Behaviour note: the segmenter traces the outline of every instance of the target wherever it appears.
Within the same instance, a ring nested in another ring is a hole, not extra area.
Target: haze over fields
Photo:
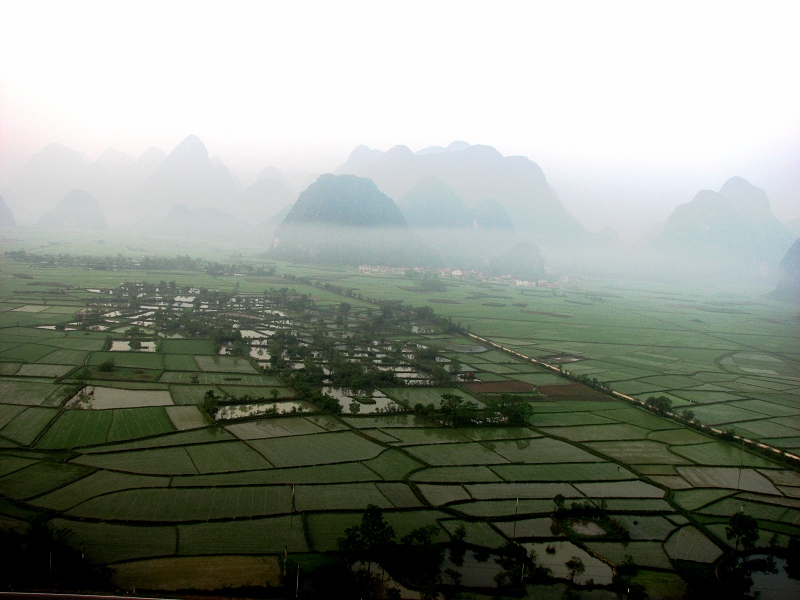
[[[628,245],[702,190],[717,191],[735,175],[764,190],[776,217],[783,223],[800,218],[800,83],[791,75],[800,44],[792,29],[792,7],[781,2],[753,9],[723,5],[559,4],[507,3],[488,12],[453,3],[347,4],[292,3],[291,7],[234,2],[226,11],[204,11],[187,2],[124,4],[86,2],[74,7],[48,1],[4,5],[0,43],[0,191],[20,224],[35,223],[70,191],[36,175],[50,194],[28,197],[24,174],[44,151],[66,171],[50,170],[54,181],[68,170],[81,181],[94,181],[85,191],[97,199],[111,225],[131,224],[146,212],[164,216],[176,205],[222,210],[244,220],[263,221],[293,200],[321,174],[353,165],[348,156],[359,144],[401,159],[398,144],[428,158],[456,139],[493,147],[503,156],[525,156],[538,165],[569,216],[592,234],[611,226]],[[193,198],[177,198],[164,178],[179,165],[162,161],[179,143],[195,162]],[[380,190],[396,201],[413,186],[387,188]],[[182,141],[192,133],[205,143],[209,157],[196,142]],[[456,188],[464,201],[476,200]]]

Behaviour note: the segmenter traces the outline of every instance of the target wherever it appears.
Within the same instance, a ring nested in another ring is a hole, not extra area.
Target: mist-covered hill
[[[102,229],[108,227],[105,215],[95,198],[83,190],[75,189],[66,194],[56,207],[42,215],[39,222],[42,226],[61,228]]]
[[[381,191],[395,198],[401,198],[427,178],[435,176],[472,210],[488,200],[499,202],[510,216],[515,228],[522,232],[528,232],[533,239],[546,239],[552,243],[566,242],[585,237],[586,232],[568,212],[548,183],[540,167],[526,157],[518,156],[504,156],[492,147],[455,142],[446,148],[429,148],[416,154],[405,146],[397,146],[384,153],[361,146],[355,149],[346,162],[337,169],[336,173],[349,173],[372,179]]]
[[[435,176],[429,176],[424,178],[413,188],[407,192],[397,200],[397,204],[409,226],[425,228],[430,227],[454,227],[458,228],[469,227],[471,222],[470,212],[462,199],[448,186]]]
[[[446,147],[430,147],[415,153],[405,146],[396,146],[385,153],[359,145],[335,172],[353,174],[372,179],[380,190],[397,200],[417,235],[440,254],[445,262],[467,268],[483,270],[490,268],[492,260],[502,256],[518,243],[534,244],[539,248],[548,266],[588,275],[604,271],[610,266],[621,268],[621,246],[610,236],[589,234],[569,213],[547,181],[542,169],[530,159],[520,156],[504,156],[494,148],[457,141]],[[465,228],[460,218],[463,213],[469,215],[469,225]],[[467,209],[460,208],[459,199]]]
[[[778,283],[771,296],[776,299],[793,303],[800,304],[800,239],[797,239],[786,254],[780,264]]]
[[[96,199],[111,223],[129,228],[146,215],[163,215],[172,206],[183,204],[190,208],[210,208],[232,212],[240,219],[253,224],[262,222],[295,200],[296,196],[288,187],[279,171],[266,167],[255,183],[243,190],[218,158],[210,157],[204,144],[197,136],[189,135],[168,154],[157,148],[150,147],[137,159],[113,149],[107,149],[95,160],[60,144],[50,144],[37,153],[4,185],[3,194],[18,220],[29,223],[38,222],[42,214],[56,204],[73,189],[82,189]]]
[[[275,215],[296,200],[296,196],[281,178],[274,176],[269,176],[264,178],[260,178],[254,183],[243,190],[232,204],[237,217],[251,224],[262,223]]]
[[[12,228],[16,226],[16,224],[13,213],[6,203],[2,196],[0,196],[0,228]]]
[[[415,238],[394,201],[383,193],[368,179],[347,175],[326,174],[321,176],[299,196],[296,202],[274,234],[271,255],[282,259],[333,264],[363,264],[400,265],[431,264],[437,258]]]
[[[489,270],[495,274],[510,274],[517,278],[534,282],[545,277],[545,264],[539,249],[535,244],[523,242],[516,244],[506,253],[491,260]]]
[[[214,208],[190,208],[183,204],[178,204],[171,207],[166,215],[152,215],[142,218],[135,224],[134,229],[142,234],[162,238],[171,238],[194,239],[200,241],[212,239],[221,239],[238,240],[251,239],[258,234],[254,227],[236,218],[231,214]]]
[[[667,259],[677,264],[684,264],[686,269],[715,270],[729,269],[735,266],[740,271],[774,271],[793,239],[789,230],[771,212],[765,192],[739,177],[734,177],[725,182],[719,192],[707,190],[700,191],[691,202],[678,206],[666,222],[647,244],[647,248],[652,256]]]
[[[133,192],[133,199],[136,204],[151,212],[156,211],[165,206],[170,206],[180,203],[192,208],[224,206],[232,201],[239,193],[237,185],[225,166],[212,161],[204,144],[197,136],[190,135],[162,160],[150,176],[145,179]]]

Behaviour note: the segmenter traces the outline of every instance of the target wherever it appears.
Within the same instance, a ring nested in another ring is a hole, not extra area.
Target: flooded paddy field
[[[564,304],[564,298],[505,290],[528,307],[484,307],[468,283],[458,282],[445,292],[458,304],[438,303],[435,309],[499,348],[434,322],[406,319],[403,310],[325,290],[326,272],[314,271],[321,286],[283,280],[293,294],[265,293],[263,285],[221,277],[214,283],[231,291],[216,309],[213,298],[181,291],[164,306],[206,304],[186,329],[171,308],[145,318],[166,324],[149,351],[131,351],[126,334],[144,314],[111,304],[110,281],[94,273],[54,304],[19,292],[27,280],[19,280],[0,299],[0,521],[21,529],[42,516],[54,527],[71,532],[71,541],[95,564],[116,568],[120,585],[141,586],[155,562],[195,560],[239,556],[279,561],[285,552],[298,557],[329,554],[370,505],[378,506],[399,537],[426,525],[449,550],[462,543],[468,548],[460,571],[465,588],[496,588],[500,552],[509,544],[520,544],[551,577],[544,583],[611,593],[611,572],[633,560],[643,582],[680,577],[686,563],[710,571],[736,547],[724,532],[731,516],[741,511],[757,519],[759,548],[784,547],[800,533],[800,475],[791,463],[752,451],[597,389],[594,379],[638,400],[664,394],[677,412],[690,409],[699,420],[792,451],[800,439],[796,353],[779,321],[792,323],[793,316],[761,299],[746,306],[749,322],[731,326],[731,314],[671,306],[646,291],[624,292],[604,303]],[[349,277],[366,298],[400,300],[417,306],[428,298],[399,288],[397,281],[337,273],[338,282]],[[529,406],[517,424],[484,418],[499,402]],[[103,301],[99,318],[85,329],[65,327],[87,303]],[[465,422],[447,416],[448,396],[475,406]],[[229,338],[218,341],[192,333],[211,316]],[[524,357],[553,362],[573,376],[569,379]],[[566,566],[576,556],[585,568],[580,574]],[[129,346],[108,347],[108,335]],[[184,288],[201,286],[186,275]],[[377,315],[390,324],[376,330]],[[114,334],[91,328],[114,326]]]

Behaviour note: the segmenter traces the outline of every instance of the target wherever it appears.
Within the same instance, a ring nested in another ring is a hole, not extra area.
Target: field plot
[[[385,433],[389,434],[393,440],[400,440],[396,445],[400,446],[424,444],[438,444],[462,442],[468,442],[472,439],[455,429],[433,428],[419,428],[399,428],[387,429]]]
[[[295,507],[300,511],[353,510],[365,510],[370,503],[385,508],[392,508],[393,504],[380,492],[374,483],[355,483],[349,484],[296,486]]]
[[[617,565],[624,563],[626,555],[634,557],[637,565],[661,569],[671,569],[671,564],[661,544],[657,542],[642,542],[638,541],[630,542],[624,546],[618,543],[588,541],[585,545],[592,551],[612,564]]]
[[[46,449],[72,448],[106,443],[113,418],[113,411],[83,411],[73,410],[63,412],[37,444],[37,448]]]
[[[300,467],[252,471],[230,472],[215,474],[176,477],[171,480],[172,487],[199,487],[233,485],[305,484],[336,483],[348,483],[380,480],[380,477],[361,463],[338,463],[330,465],[320,465],[308,467]]]
[[[220,392],[218,388],[211,386],[179,385],[170,385],[169,390],[172,400],[175,405],[196,405],[202,403],[206,394],[209,390],[218,395]]]
[[[676,559],[693,561],[703,563],[710,563],[717,559],[722,553],[722,550],[712,542],[696,528],[692,526],[684,526],[671,535],[664,545],[664,549],[671,558]]]
[[[376,457],[362,463],[372,471],[385,480],[399,480],[405,478],[408,474],[424,466],[420,462],[397,450],[389,449],[382,452]]]
[[[251,440],[301,435],[306,435],[325,432],[326,430],[305,417],[286,417],[281,419],[261,420],[229,425],[225,428],[238,438],[244,440]]]
[[[574,486],[588,498],[661,498],[665,495],[664,490],[641,481],[621,481],[623,482],[604,483],[576,483]]]
[[[261,375],[251,374],[216,372],[199,372],[165,371],[159,378],[159,383],[176,384],[198,384],[202,386],[229,385],[258,386],[269,386],[273,378]]]
[[[674,453],[685,457],[698,464],[728,466],[740,465],[754,467],[771,467],[775,464],[758,455],[745,451],[741,447],[737,448],[735,445],[717,441],[712,441],[706,443],[675,447],[671,449]]]
[[[163,408],[157,406],[144,408],[112,410],[113,418],[108,432],[107,441],[112,442],[152,436],[170,432],[175,430],[174,426]]]
[[[15,374],[16,376],[21,377],[58,378],[65,375],[73,369],[72,365],[45,364],[38,363],[34,364],[23,364]]]
[[[209,340],[166,339],[161,341],[160,352],[170,355],[216,355],[216,350],[213,343]]]
[[[612,424],[608,425],[583,426],[571,427],[547,428],[541,429],[546,433],[550,435],[560,436],[572,441],[602,441],[625,440],[639,440],[647,437],[648,430],[631,425],[625,424]]]
[[[216,356],[196,355],[194,358],[200,370],[208,372],[231,373],[256,374],[257,372],[248,361],[242,358],[226,356]]]
[[[440,444],[413,446],[407,447],[406,451],[414,457],[427,464],[433,466],[472,465],[487,465],[507,463],[512,461],[488,449],[479,443],[471,442],[469,443]]]
[[[483,483],[481,484],[466,484],[464,487],[473,499],[478,500],[521,498],[530,499],[544,498],[551,499],[560,494],[568,498],[581,497],[581,492],[571,485],[566,483]]]
[[[418,488],[428,502],[433,506],[439,506],[453,502],[466,501],[471,499],[470,495],[461,484],[418,484]]]
[[[419,403],[424,405],[433,404],[435,408],[440,406],[443,394],[451,394],[459,396],[465,400],[473,401],[481,405],[483,404],[478,399],[467,393],[457,388],[431,387],[407,387],[403,388],[382,388],[381,391],[393,400],[405,406],[412,407]]]
[[[492,466],[491,470],[507,481],[613,481],[631,479],[635,477],[633,473],[622,467],[613,463],[603,462],[593,462],[589,463],[535,464],[521,464],[499,465]]]
[[[451,482],[456,483],[465,482],[469,483],[478,482],[498,482],[502,481],[501,477],[489,468],[484,466],[464,466],[460,467],[433,467],[420,470],[411,474],[410,480],[417,482]]]
[[[167,448],[149,449],[134,451],[123,451],[82,455],[72,461],[76,463],[99,468],[130,473],[161,475],[174,475],[197,474],[197,470],[185,449],[181,447],[171,447]]]
[[[209,425],[209,418],[195,406],[166,406],[165,410],[175,429],[180,431],[205,427]]]
[[[237,441],[210,444],[186,445],[185,449],[200,474],[265,469],[273,468],[271,464],[264,459],[261,455],[245,443]]]
[[[88,364],[96,366],[106,361],[113,360],[117,367],[136,369],[159,370],[163,369],[162,358],[161,354],[153,353],[121,352],[113,352],[101,351],[92,353],[88,360]]]
[[[131,390],[99,386],[87,387],[89,397],[88,401],[81,402],[82,407],[97,410],[165,406],[173,405],[173,402],[169,392],[165,390]]]
[[[350,432],[332,433],[325,432],[314,435],[285,437],[269,439],[259,439],[251,441],[250,445],[259,452],[272,464],[277,467],[299,466],[364,460],[376,457],[384,448]]]
[[[36,405],[51,404],[61,400],[69,386],[60,385],[47,381],[35,381],[6,378],[0,378],[0,403],[32,406]]]
[[[594,442],[586,444],[592,448],[622,463],[637,464],[687,464],[691,462],[683,457],[672,453],[667,445],[648,440],[628,441]]]
[[[204,523],[178,526],[179,537],[178,554],[187,556],[229,554],[280,554],[288,548],[288,552],[308,552],[301,515],[254,519],[242,522],[216,523]]]
[[[165,354],[163,357],[163,365],[166,370],[179,371],[194,371],[199,370],[198,366],[192,355],[188,354]]]
[[[440,520],[443,529],[444,527],[450,535],[454,535],[457,529],[463,526],[466,532],[465,542],[486,548],[498,548],[505,545],[506,541],[504,537],[488,523],[484,522],[479,522],[461,521],[453,519]]]
[[[0,429],[0,436],[18,443],[24,446],[29,446],[34,442],[48,424],[54,419],[59,410],[54,408],[34,407],[29,407],[23,409],[18,415]]]
[[[23,363],[15,362],[0,362],[0,376],[10,376],[15,374],[19,369]]]
[[[782,495],[768,479],[753,469],[742,469],[726,467],[707,467],[679,466],[677,468],[681,476],[692,485],[696,487],[727,489],[738,489],[779,496]]]
[[[32,458],[24,458],[16,456],[0,454],[0,477],[7,475],[24,468],[37,463],[38,461]]]
[[[61,511],[67,510],[81,503],[93,498],[103,496],[108,493],[125,490],[136,490],[142,488],[168,487],[171,479],[164,477],[154,477],[113,472],[100,470],[58,489],[30,501],[34,506]]]
[[[13,472],[0,478],[0,493],[9,498],[20,500],[37,496],[71,482],[90,473],[92,470],[78,465],[56,463],[47,461],[41,461]]]
[[[114,492],[88,500],[65,513],[73,517],[85,517],[91,515],[108,521],[173,522],[242,518],[289,513],[291,509],[291,490],[288,485],[209,488],[168,488],[142,489]]]
[[[280,581],[281,569],[277,556],[262,556],[222,555],[216,554],[211,565],[206,556],[171,557],[114,564],[113,582],[124,589],[158,589],[168,591],[174,591],[190,589],[211,591],[219,589],[251,588],[266,584],[278,585]],[[193,538],[194,531],[183,532],[190,539],[199,539],[201,544],[213,537],[213,532],[203,532],[203,535]],[[287,546],[294,551],[302,551],[293,544]],[[279,529],[273,522],[265,527]],[[217,538],[214,543],[221,544]]]
[[[71,531],[76,545],[83,548],[88,560],[98,564],[104,564],[157,556],[174,556],[177,544],[177,531],[175,526],[152,526],[148,527],[102,523],[92,523],[59,518],[52,521],[54,527]]]
[[[52,346],[28,343],[24,343],[0,352],[0,359],[8,361],[20,361],[26,363],[33,363],[51,353],[54,349]]]
[[[604,462],[604,460],[577,447],[561,441],[549,438],[540,438],[527,440],[488,442],[486,443],[495,452],[508,459],[508,462],[532,464],[545,464],[583,462]]]

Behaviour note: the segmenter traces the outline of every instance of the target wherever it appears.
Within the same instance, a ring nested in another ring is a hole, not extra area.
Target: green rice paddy
[[[440,541],[454,540],[462,525],[470,547],[489,551],[513,541],[540,544],[568,543],[614,566],[633,555],[638,564],[673,577],[682,563],[711,564],[730,549],[724,535],[725,520],[740,510],[757,517],[764,541],[774,533],[800,536],[800,475],[791,462],[780,462],[591,389],[473,338],[439,330],[431,334],[381,334],[400,346],[429,345],[473,371],[475,381],[406,386],[381,385],[379,390],[406,408],[441,404],[441,394],[454,394],[483,406],[501,396],[505,385],[524,384],[536,390],[514,395],[531,406],[531,416],[521,425],[446,427],[432,415],[411,413],[347,415],[300,414],[217,422],[204,411],[207,391],[226,400],[299,396],[286,373],[264,373],[257,363],[241,356],[221,355],[208,339],[159,339],[158,352],[106,352],[106,332],[39,329],[43,326],[68,325],[91,298],[86,288],[120,286],[119,275],[73,269],[67,275],[75,282],[56,306],[27,294],[29,280],[19,279],[1,293],[0,324],[0,522],[29,522],[41,517],[68,533],[90,561],[113,567],[163,559],[329,552],[370,503],[380,506],[400,537],[419,526],[433,525]],[[438,297],[454,301],[428,304],[429,294],[405,290],[400,276],[280,265],[280,274],[304,274],[320,285],[280,279],[281,285],[311,297],[321,311],[345,298],[321,287],[328,283],[357,290],[364,298],[347,297],[353,319],[364,319],[374,300],[402,300],[405,305],[428,305],[481,338],[604,384],[637,399],[666,394],[678,413],[688,408],[701,423],[735,431],[783,450],[800,448],[800,353],[792,329],[797,313],[762,298],[731,297],[730,302],[748,302],[746,319],[714,310],[715,293],[665,301],[661,288],[624,289],[612,283],[582,283],[554,294],[488,282],[453,281]],[[554,498],[560,493],[569,502],[604,502],[607,512],[631,537],[625,543],[607,532],[592,538],[553,529]],[[183,286],[204,286],[261,299],[265,283],[188,273],[173,275]],[[87,365],[98,406],[68,405],[83,383],[74,376]],[[56,276],[50,271],[5,260],[3,273],[18,270],[44,282]],[[310,336],[309,315],[281,307],[294,329]],[[487,306],[477,292],[507,295],[500,306]],[[160,281],[161,274],[125,273],[125,280]],[[116,340],[131,325],[122,318],[114,324]],[[97,367],[113,357],[116,369],[105,375]],[[497,384],[493,391],[476,391],[472,383]],[[263,326],[279,327],[271,314]]]

